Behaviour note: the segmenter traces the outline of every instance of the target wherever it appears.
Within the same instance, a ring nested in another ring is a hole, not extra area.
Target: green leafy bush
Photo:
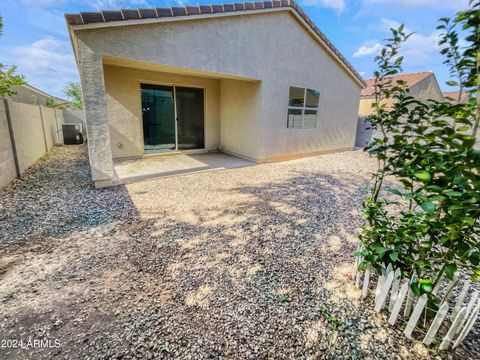
[[[382,263],[401,269],[405,277],[416,276],[411,289],[418,295],[425,293],[429,294],[444,276],[451,280],[459,269],[464,269],[475,282],[480,280],[480,152],[475,150],[480,115],[479,96],[480,85],[478,67],[480,56],[480,1],[471,1],[469,10],[457,13],[454,19],[441,19],[438,27],[442,32],[440,44],[443,48],[441,52],[453,78],[448,84],[473,95],[468,102],[454,104],[447,102],[421,101],[409,95],[404,83],[392,80],[391,75],[401,72],[403,59],[399,54],[402,45],[409,37],[402,26],[392,30],[392,35],[379,55],[375,58],[378,68],[376,72],[374,113],[367,119],[374,133],[373,141],[364,149],[378,159],[378,171],[373,175],[374,183],[371,193],[363,202],[364,214],[368,222],[364,227],[360,239],[363,249],[359,255],[363,255],[362,269],[369,265],[379,270]],[[458,27],[465,38],[460,41]]]
[[[10,66],[8,67],[0,63],[0,98],[7,97],[16,93],[12,88],[12,86],[19,86],[25,84],[24,79],[22,75],[16,74],[16,66]],[[2,16],[0,16],[0,37],[2,36],[3,20]]]

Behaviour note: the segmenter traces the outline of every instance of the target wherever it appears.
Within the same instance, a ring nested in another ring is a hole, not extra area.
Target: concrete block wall
[[[0,99],[0,188],[6,185],[16,177],[21,175],[32,165],[54,146],[63,143],[63,139],[61,126],[64,120],[64,114],[72,110],[66,110],[56,109],[35,105],[20,103],[8,100],[8,110],[10,117],[11,129],[8,124],[7,109],[4,99]],[[83,123],[82,111],[78,111],[76,120],[70,119],[69,123]],[[16,152],[18,163],[18,172],[17,169],[15,159]],[[13,140],[12,142],[11,133],[13,134]]]
[[[7,121],[5,105],[3,101],[0,101],[0,188],[7,184],[16,177],[16,170],[15,163],[10,136],[10,133]]]
[[[37,105],[31,105],[9,101],[9,106],[11,119],[20,170],[21,173],[36,162],[48,149],[47,141],[44,133],[41,116],[41,107]]]
[[[45,138],[45,145],[48,150],[52,148],[57,142],[57,127],[55,115],[55,108],[40,107],[42,116],[43,123],[43,127]]]
[[[66,113],[67,109],[55,109],[56,125],[56,138],[59,144],[63,144],[64,141],[63,136],[62,124],[66,124],[64,114]],[[83,131],[87,131],[84,128]]]
[[[356,136],[355,147],[363,148],[364,147],[372,140],[373,136],[373,131],[374,130],[370,129],[370,124],[366,121],[366,117],[360,116],[359,115],[357,125]]]

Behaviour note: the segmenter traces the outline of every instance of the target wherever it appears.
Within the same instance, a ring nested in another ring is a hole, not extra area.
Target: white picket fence
[[[415,297],[410,288],[410,284],[414,279],[402,279],[400,269],[393,269],[390,263],[386,269],[383,265],[382,273],[378,275],[378,280],[375,293],[375,311],[380,312],[383,308],[390,313],[388,323],[393,325],[402,320],[406,325],[403,333],[411,339],[415,330],[415,334],[422,334],[423,338],[422,342],[427,346],[431,345],[436,335],[441,340],[439,350],[455,349],[465,338],[474,325],[480,311],[480,305],[479,292],[474,290],[469,293],[470,281],[466,281],[456,299],[451,299],[452,289],[459,284],[458,278],[450,281],[443,294],[439,309],[431,322],[427,324],[426,310],[434,310],[427,307],[427,294]],[[356,257],[354,275],[356,287],[362,290],[362,297],[366,298],[369,293],[371,270],[368,266],[366,270],[359,271],[358,266],[361,261],[361,257]],[[435,295],[439,293],[441,283],[433,291]]]

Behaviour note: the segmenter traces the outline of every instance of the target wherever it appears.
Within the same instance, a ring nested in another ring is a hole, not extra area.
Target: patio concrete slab
[[[163,177],[175,176],[208,171],[236,168],[255,165],[254,162],[220,152],[213,153],[191,154],[178,154],[150,156],[139,159],[126,159],[114,160],[115,184],[126,184],[154,178]]]

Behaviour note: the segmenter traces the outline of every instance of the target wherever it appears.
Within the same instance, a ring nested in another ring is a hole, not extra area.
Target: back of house
[[[115,182],[113,159],[142,157],[147,154],[210,151],[221,151],[259,162],[274,161],[312,154],[350,149],[354,147],[360,91],[365,84],[362,78],[294,1],[264,1],[266,2],[146,9],[130,9],[66,15],[83,87],[92,174],[96,186],[108,186]]]

